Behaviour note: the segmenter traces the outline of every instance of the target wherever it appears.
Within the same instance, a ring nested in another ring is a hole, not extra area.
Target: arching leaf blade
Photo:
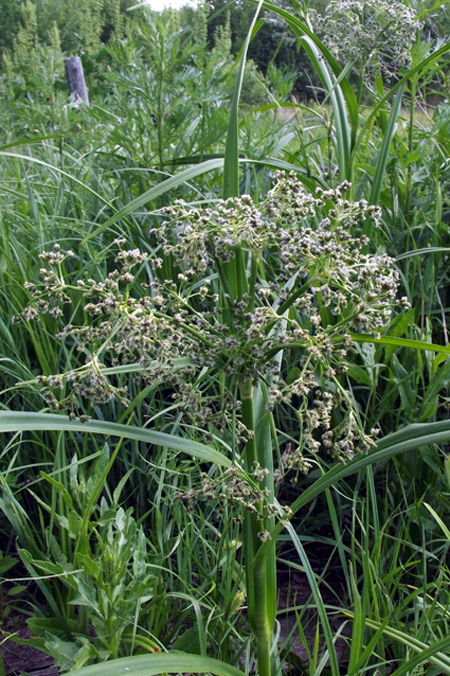
[[[81,432],[130,439],[158,446],[167,447],[195,457],[203,461],[210,462],[225,467],[230,467],[232,463],[226,456],[215,449],[199,442],[155,430],[99,420],[92,420],[87,423],[83,423],[78,420],[72,421],[65,415],[46,413],[0,411],[0,432],[43,431]]]

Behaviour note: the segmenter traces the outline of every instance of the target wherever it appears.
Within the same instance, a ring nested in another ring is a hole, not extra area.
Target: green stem
[[[163,79],[163,75],[160,79],[158,88],[157,103],[157,139],[158,145],[159,167],[160,171],[164,171],[164,155],[163,132],[163,112],[162,97]]]
[[[247,586],[247,602],[251,629],[256,640],[258,672],[259,676],[271,676],[270,648],[272,640],[273,630],[268,595],[267,556],[261,557],[255,567],[253,564],[255,555],[261,545],[259,534],[265,530],[265,521],[263,517],[263,501],[255,505],[257,512],[246,512],[244,516],[244,558]],[[258,460],[256,441],[256,430],[254,410],[254,390],[251,378],[247,378],[241,383],[240,390],[242,405],[242,421],[252,434],[245,447],[245,468],[248,473],[252,471],[254,462]]]
[[[206,338],[203,334],[187,324],[183,322],[176,324],[185,331],[196,337],[200,341],[204,343],[207,347],[213,348],[214,344]],[[158,311],[154,311],[154,315],[168,320],[173,322],[173,318],[166,314],[162,312]]]
[[[312,287],[317,280],[316,275],[313,275],[308,281],[299,288],[294,291],[278,309],[277,311],[279,315],[283,314],[292,306],[294,302],[304,294],[308,289]]]
[[[417,88],[417,80],[415,76],[410,83],[411,89],[411,99],[409,115],[408,146],[408,156],[411,157],[413,152],[414,133],[415,100]],[[411,221],[411,195],[412,173],[412,162],[409,162],[406,172],[405,189],[406,194],[405,203],[405,218],[406,222],[410,227]]]

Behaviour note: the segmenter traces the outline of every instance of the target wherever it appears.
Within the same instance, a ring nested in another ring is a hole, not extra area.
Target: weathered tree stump
[[[73,56],[65,60],[65,69],[68,86],[70,94],[74,94],[76,100],[84,101],[88,105],[89,101],[88,93],[85,82],[83,68],[81,60],[79,56]]]

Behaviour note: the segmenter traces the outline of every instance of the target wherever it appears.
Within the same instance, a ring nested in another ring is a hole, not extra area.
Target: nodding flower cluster
[[[240,385],[245,381],[260,382],[266,387],[268,411],[280,405],[289,407],[298,415],[300,435],[298,449],[287,449],[277,470],[279,479],[289,470],[306,472],[310,465],[303,453],[316,453],[322,446],[339,459],[351,458],[358,448],[365,448],[371,441],[362,431],[356,406],[342,384],[353,342],[351,332],[377,335],[389,320],[397,291],[398,275],[389,256],[364,253],[369,241],[352,233],[365,218],[379,219],[379,209],[361,201],[351,202],[346,199],[347,182],[336,189],[307,194],[294,174],[279,173],[265,201],[256,206],[250,196],[220,201],[211,208],[192,208],[182,202],[165,209],[162,224],[149,233],[154,246],[151,253],[125,249],[125,240],[117,240],[116,268],[102,281],[88,279],[71,286],[63,277],[64,261],[72,252],[61,253],[58,247],[41,255],[47,267],[41,270],[42,284],[26,284],[32,300],[21,316],[27,320],[38,318],[40,313],[53,314],[73,296],[81,295],[88,320],[82,326],[64,325],[58,336],[87,357],[84,365],[61,376],[40,377],[49,409],[65,409],[74,417],[79,394],[94,404],[104,404],[117,397],[125,407],[128,402],[126,389],[117,387],[108,371],[119,365],[138,364],[143,383],[159,387],[188,421],[212,434],[235,435],[235,443],[245,443],[252,434],[241,421]],[[239,293],[229,269],[234,266],[246,278]],[[226,384],[220,397],[211,386],[211,378],[219,378]],[[332,411],[338,406],[342,411],[340,425],[332,422]]]

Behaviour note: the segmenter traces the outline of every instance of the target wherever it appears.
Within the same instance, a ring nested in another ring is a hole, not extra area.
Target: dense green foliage
[[[1,620],[7,633],[20,610],[36,637],[31,642],[54,657],[63,670],[86,667],[85,674],[207,672],[227,676],[249,673],[270,676],[292,669],[304,674],[450,674],[448,563],[450,490],[448,405],[450,374],[448,341],[450,108],[445,93],[449,46],[438,39],[446,24],[445,4],[427,13],[432,3],[342,2],[338,12],[334,3],[266,2],[256,17],[257,3],[219,3],[157,14],[114,2],[27,0],[14,6],[0,0],[2,56],[0,233],[1,487],[2,587]],[[63,57],[74,49],[81,53],[92,104],[85,106],[67,96]],[[298,576],[310,586],[309,600],[289,598],[287,610],[278,602],[277,572],[287,587]],[[303,664],[292,647],[297,638],[304,646]],[[388,35],[391,24],[402,28],[397,40]],[[334,23],[325,36],[322,15]],[[277,635],[286,616],[288,629]]]
[[[49,48],[52,52],[79,53],[92,57],[99,54],[104,46],[131,37],[133,30],[131,19],[142,13],[132,0],[76,0],[70,4],[62,0],[26,0],[14,2],[0,0],[0,61],[4,71],[10,72],[13,67],[31,69],[35,50],[38,45]],[[391,49],[403,49],[403,55],[407,56],[409,46],[402,41],[403,26],[408,33],[408,13],[421,15],[417,22],[424,41],[431,39],[445,39],[450,27],[446,3],[423,2],[400,11],[394,6],[403,7],[401,2],[390,2],[391,15],[383,17],[383,0],[379,4],[381,8],[375,26],[369,12],[366,18],[368,32],[345,34],[349,26],[354,26],[354,18],[358,16],[358,10],[349,2],[349,14],[341,3],[331,3],[327,0],[295,0],[295,10],[309,25],[333,52],[333,42],[340,54],[342,65],[347,65],[349,55],[343,48],[343,44],[350,36],[362,55],[366,47],[373,60],[377,40],[382,39],[385,45],[379,52],[393,73],[399,67],[400,61],[393,57],[386,45],[390,38]],[[295,39],[285,23],[275,14],[263,9],[261,15],[265,20],[250,43],[248,56],[263,76],[280,77],[272,71],[275,65],[292,83],[293,91],[298,100],[323,98],[317,73],[304,50],[295,48]],[[201,2],[197,8],[187,5],[175,14],[178,27],[193,28],[215,58],[238,54],[246,37],[254,12],[254,5],[244,0],[213,0],[209,2]],[[290,12],[290,0],[279,0],[275,5]],[[443,79],[435,83],[440,89],[445,88],[446,75]]]

